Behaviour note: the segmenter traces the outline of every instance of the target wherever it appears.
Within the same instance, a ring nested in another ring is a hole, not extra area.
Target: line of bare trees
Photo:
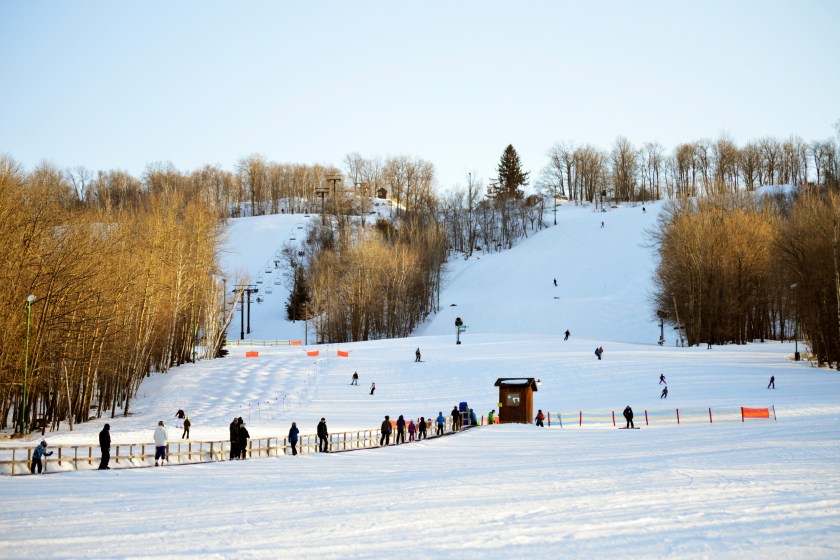
[[[651,235],[659,251],[660,261],[656,274],[654,303],[660,317],[673,324],[681,324],[690,345],[706,342],[739,344],[758,339],[792,339],[797,336],[806,341],[818,363],[840,365],[840,200],[838,189],[813,186],[793,193],[758,198],[744,193],[719,195],[693,199],[675,199],[661,215],[658,227]]]
[[[86,205],[65,173],[44,163],[29,173],[9,157],[0,156],[0,230],[3,290],[0,299],[4,321],[0,322],[0,426],[55,427],[61,421],[80,422],[105,413],[127,412],[140,382],[151,370],[163,371],[192,359],[197,336],[209,337],[212,356],[221,345],[225,320],[220,281],[212,275],[222,225],[217,214],[200,199],[193,199],[166,179],[129,196],[133,189],[109,190],[99,204]],[[114,171],[112,186],[136,182],[130,176]],[[30,294],[35,296],[28,318],[25,302]]]

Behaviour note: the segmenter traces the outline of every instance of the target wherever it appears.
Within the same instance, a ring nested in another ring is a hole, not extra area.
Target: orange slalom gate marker
[[[319,350],[315,350],[313,351],[307,351],[307,356],[312,356],[310,357],[319,356],[320,351]]]
[[[742,415],[742,423],[745,418],[765,418],[769,419],[769,408],[753,408],[741,407]]]
[[[246,351],[245,356],[247,358],[255,358],[259,356],[259,353],[256,351]]]
[[[349,351],[344,351],[338,350],[337,352],[337,356],[340,357],[349,357]]]
[[[290,345],[294,346],[301,345],[302,345],[302,340],[297,340],[295,341],[290,341]]]

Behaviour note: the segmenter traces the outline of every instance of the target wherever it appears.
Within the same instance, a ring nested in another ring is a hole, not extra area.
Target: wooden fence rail
[[[774,405],[764,408],[749,408],[737,406],[713,408],[709,407],[698,407],[656,410],[650,410],[634,411],[634,423],[648,425],[682,424],[691,423],[709,423],[731,421],[744,422],[746,418],[760,418],[776,420],[776,414]],[[548,426],[559,424],[564,427],[591,425],[608,425],[617,426],[626,422],[623,416],[623,411],[603,411],[599,412],[583,411],[572,411],[568,412],[546,412]]]

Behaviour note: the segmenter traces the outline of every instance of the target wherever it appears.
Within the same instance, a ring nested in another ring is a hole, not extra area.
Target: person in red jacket
[[[536,426],[540,427],[544,427],[544,423],[543,422],[545,418],[544,414],[543,413],[540,408],[535,418]]]

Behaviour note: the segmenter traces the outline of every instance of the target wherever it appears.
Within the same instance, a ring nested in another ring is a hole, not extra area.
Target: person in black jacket
[[[392,430],[392,426],[388,415],[385,415],[384,420],[381,425],[381,429],[380,446],[386,446],[390,444],[390,438]]]
[[[239,447],[239,418],[234,418],[229,427],[230,445],[231,443],[230,456],[230,460],[239,459],[240,454]]]
[[[183,430],[182,439],[185,439],[183,438],[189,439],[190,428],[191,424],[189,417],[185,417],[184,421],[183,422]]]
[[[424,416],[420,418],[418,425],[417,441],[419,442],[422,438],[427,438],[427,424]]]
[[[452,422],[452,431],[458,431],[459,429],[461,417],[460,413],[456,405],[451,412]]]
[[[397,421],[397,429],[396,444],[405,443],[405,439],[406,423],[403,415],[400,415]]]
[[[319,440],[319,452],[328,452],[329,448],[328,437],[329,437],[328,430],[325,418],[321,418],[321,419],[317,427],[317,433]]]
[[[634,428],[633,417],[633,413],[632,409],[629,405],[624,409],[623,414],[627,422],[626,427],[629,428]]]
[[[109,465],[110,455],[110,446],[111,442],[110,433],[110,425],[106,423],[99,434],[99,442],[101,450],[101,461],[98,470],[105,470],[110,469]]]
[[[247,442],[250,437],[250,435],[245,426],[245,423],[241,416],[238,420],[238,435],[239,443],[240,459],[245,460],[247,457]]]
[[[295,422],[293,422],[290,429],[288,437],[292,450],[292,456],[297,455],[297,451],[296,446],[298,441],[299,435],[299,430],[297,427]]]

